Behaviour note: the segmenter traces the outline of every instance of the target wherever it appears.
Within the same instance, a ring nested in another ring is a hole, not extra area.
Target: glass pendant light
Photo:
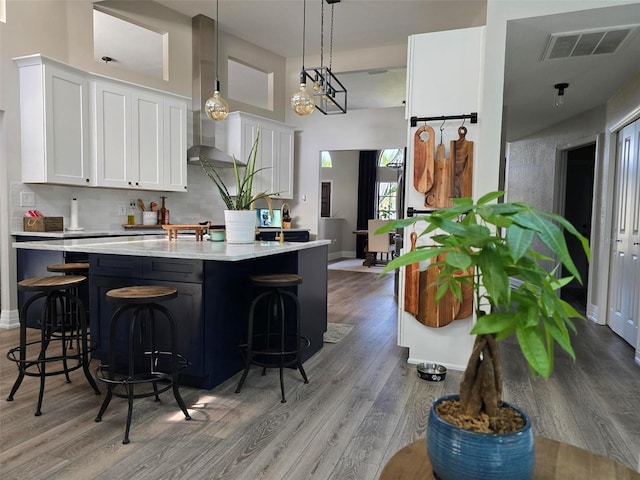
[[[315,101],[312,95],[307,91],[305,77],[304,65],[305,43],[305,36],[306,4],[306,0],[303,0],[303,31],[302,66],[300,76],[300,88],[291,95],[291,106],[295,113],[301,116],[305,116],[311,114],[315,108]]]
[[[221,96],[219,91],[220,89],[218,75],[218,58],[219,44],[218,40],[219,36],[219,24],[220,26],[218,11],[218,0],[216,0],[216,26],[215,24],[216,32],[216,76],[213,96],[208,99],[205,103],[205,111],[208,117],[214,120],[222,120],[226,119],[229,113],[229,108],[227,103]]]

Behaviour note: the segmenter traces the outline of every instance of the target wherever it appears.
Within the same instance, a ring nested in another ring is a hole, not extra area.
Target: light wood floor
[[[0,475],[1,479],[224,479],[241,480],[376,479],[388,458],[403,446],[423,436],[430,402],[436,397],[457,391],[460,372],[449,372],[444,383],[431,383],[417,378],[414,366],[406,364],[407,350],[396,345],[396,306],[393,294],[393,274],[380,279],[368,273],[329,271],[329,321],[356,325],[350,334],[338,344],[328,344],[304,365],[311,383],[304,385],[295,370],[286,371],[287,404],[280,404],[277,370],[261,377],[258,367],[252,370],[240,394],[234,394],[237,377],[210,391],[182,388],[182,393],[193,419],[187,422],[167,391],[159,404],[144,398],[135,403],[130,445],[121,444],[126,411],[125,400],[114,398],[101,423],[93,422],[103,396],[95,396],[78,370],[67,385],[61,376],[47,378],[42,417],[34,417],[38,379],[27,378],[11,403],[5,400],[18,370],[3,354],[17,343],[17,330],[0,331]],[[575,364],[560,354],[551,380],[531,379],[513,343],[503,342],[502,351],[506,372],[505,399],[519,405],[532,416],[536,434],[562,441],[605,455],[637,469],[640,444],[640,369],[633,361],[633,349],[604,327],[581,322],[576,344],[578,360]]]

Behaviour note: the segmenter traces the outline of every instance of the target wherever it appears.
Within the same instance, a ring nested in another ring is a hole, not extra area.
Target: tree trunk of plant
[[[493,418],[497,415],[502,393],[502,370],[496,341],[492,335],[478,335],[474,343],[474,347],[460,384],[460,401],[465,414],[473,417],[483,411]]]

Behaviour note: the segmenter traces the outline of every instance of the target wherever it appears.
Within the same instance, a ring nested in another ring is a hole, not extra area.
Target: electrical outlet
[[[123,215],[121,216],[127,215],[126,206],[124,205],[120,205],[118,208],[118,215]]]
[[[35,206],[35,193],[33,192],[20,192],[20,206],[23,207],[30,207]]]

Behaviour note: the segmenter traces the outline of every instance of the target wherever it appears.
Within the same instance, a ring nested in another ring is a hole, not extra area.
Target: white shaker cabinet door
[[[164,126],[163,119],[163,96],[135,89],[133,93],[132,138],[132,168],[134,185],[144,189],[162,189],[164,185],[164,153],[163,130]]]
[[[187,188],[187,161],[186,157],[187,147],[187,124],[186,120],[187,110],[186,102],[176,99],[165,98],[164,103],[164,189],[168,191],[185,191]]]
[[[22,181],[26,183],[52,183],[72,185],[90,185],[92,181],[90,175],[88,102],[88,85],[86,76],[81,71],[38,55],[33,55],[14,59],[19,68],[22,164]]]
[[[94,143],[93,154],[95,158],[96,172],[96,182],[97,186],[114,187],[127,187],[132,185],[131,146],[131,90],[110,82],[97,81],[92,83],[93,107],[93,133]]]

